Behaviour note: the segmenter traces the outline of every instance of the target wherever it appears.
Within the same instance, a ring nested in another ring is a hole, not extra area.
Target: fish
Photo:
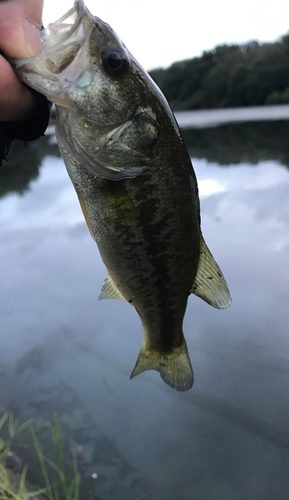
[[[143,329],[143,343],[131,378],[147,370],[157,370],[166,384],[180,392],[192,388],[194,377],[182,326],[189,295],[193,293],[215,308],[227,308],[231,302],[229,289],[222,273],[206,244],[201,232],[200,207],[197,181],[189,155],[175,118],[163,94],[148,74],[137,61],[109,25],[89,12],[83,0],[77,0],[68,12],[42,32],[42,53],[35,57],[9,60],[20,79],[55,103],[57,112],[56,137],[68,173],[76,192],[89,230],[97,245],[108,274],[98,298],[125,300],[135,308],[140,317]]]

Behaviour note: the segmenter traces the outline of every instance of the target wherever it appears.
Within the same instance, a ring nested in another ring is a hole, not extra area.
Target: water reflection
[[[183,135],[189,150],[191,157],[200,159],[204,158],[211,162],[215,162],[221,165],[225,165],[238,164],[244,162],[249,163],[252,165],[265,160],[272,160],[277,161],[289,167],[289,145],[288,141],[289,133],[289,121],[275,121],[271,122],[250,122],[235,124],[229,124],[216,127],[206,128],[183,129]]]
[[[81,498],[104,500],[246,499],[251,500],[286,499],[289,486],[289,427],[288,423],[289,353],[288,322],[289,176],[284,138],[277,125],[266,142],[255,130],[249,153],[244,157],[250,134],[235,124],[230,132],[194,131],[187,134],[203,133],[196,149],[192,149],[194,166],[199,180],[204,234],[229,283],[233,298],[231,309],[216,311],[196,297],[190,298],[184,326],[195,374],[195,387],[186,394],[178,393],[165,386],[156,372],[147,372],[129,382],[129,375],[139,351],[142,335],[138,317],[130,306],[120,301],[96,301],[106,272],[84,222],[72,187],[60,159],[49,155],[43,156],[40,174],[21,197],[11,193],[0,201],[0,304],[1,324],[0,347],[0,408],[12,410],[24,419],[34,416],[40,438],[52,459],[55,453],[47,424],[57,410],[65,439],[66,459],[68,466],[72,450],[82,450],[80,464],[83,480]],[[30,477],[37,483],[39,470],[28,435],[24,433],[15,444],[20,454],[30,462]],[[232,162],[227,168],[220,168],[220,149],[225,159],[225,147]]]
[[[39,175],[39,170],[44,157],[49,155],[53,156],[60,157],[59,149],[54,138],[47,134],[45,137],[41,137],[37,142],[28,142],[26,146],[23,141],[15,141],[12,152],[10,154],[7,162],[4,161],[2,166],[0,169],[0,198],[11,192],[22,194],[29,188],[29,183],[32,181],[37,179]]]

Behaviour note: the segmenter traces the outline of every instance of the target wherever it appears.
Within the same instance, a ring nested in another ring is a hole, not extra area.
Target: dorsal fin
[[[191,291],[193,293],[201,298],[209,304],[216,308],[223,309],[229,307],[232,299],[226,282],[222,273],[218,265],[214,259],[204,240],[203,236],[201,234],[200,250],[200,254],[197,272]]]
[[[125,300],[125,299],[113,282],[110,276],[108,275],[103,284],[100,294],[98,298],[99,300],[106,299],[110,299]]]

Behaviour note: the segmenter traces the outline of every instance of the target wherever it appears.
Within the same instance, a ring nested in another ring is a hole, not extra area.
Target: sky
[[[241,43],[253,39],[264,41],[273,41],[289,31],[289,0],[197,0],[180,0],[174,1],[158,0],[86,0],[86,5],[92,13],[111,25],[130,51],[147,70],[158,66],[166,67],[175,61],[200,55],[205,50],[209,50],[220,43]],[[44,0],[44,8],[43,21],[45,25],[56,20],[73,6],[73,0]]]

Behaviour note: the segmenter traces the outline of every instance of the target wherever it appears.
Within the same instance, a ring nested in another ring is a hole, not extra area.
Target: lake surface
[[[185,128],[195,127],[200,128],[212,126],[217,126],[221,124],[244,122],[252,121],[285,120],[289,120],[289,105],[273,105],[269,106],[256,106],[236,108],[214,109],[191,111],[180,111],[175,113],[178,122],[180,127]]]
[[[23,421],[33,416],[39,437],[47,455],[56,460],[49,425],[56,411],[59,417],[66,455],[67,468],[71,463],[71,452],[81,450],[82,500],[288,500],[289,482],[289,220],[289,123],[284,121],[231,125],[202,129],[189,129],[184,132],[199,183],[203,234],[229,285],[234,303],[227,311],[215,310],[195,296],[190,297],[184,323],[184,330],[195,375],[195,383],[191,391],[180,394],[164,384],[157,372],[148,371],[129,381],[142,343],[142,327],[134,309],[122,301],[97,301],[106,271],[84,221],[74,192],[52,135],[35,142],[27,148],[16,147],[9,163],[0,171],[0,315],[0,410],[11,410]],[[29,432],[24,432],[15,438],[14,446],[23,459],[29,462],[30,480],[39,483],[40,474]]]

